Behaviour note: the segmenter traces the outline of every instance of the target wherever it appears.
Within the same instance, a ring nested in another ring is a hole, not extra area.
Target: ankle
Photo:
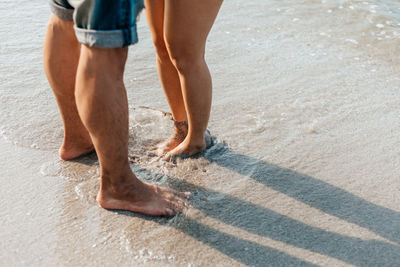
[[[140,186],[141,181],[137,178],[131,170],[128,170],[130,171],[123,174],[118,174],[102,175],[101,177],[100,190],[103,194],[112,195],[126,195],[134,189]]]
[[[188,133],[188,123],[185,119],[185,121],[177,121],[173,120],[174,122],[174,136],[175,138],[183,141],[186,137]]]
[[[88,134],[86,135],[77,135],[65,134],[64,137],[63,142],[63,146],[68,149],[69,147],[82,146],[93,146],[92,140]]]
[[[199,132],[195,132],[197,133],[189,133],[186,138],[186,140],[191,147],[201,148],[205,146],[205,133]]]

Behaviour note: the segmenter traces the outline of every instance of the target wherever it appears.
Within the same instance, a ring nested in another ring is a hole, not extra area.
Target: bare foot
[[[180,122],[174,121],[174,133],[172,137],[164,142],[157,146],[157,156],[161,156],[174,149],[175,148],[185,140],[188,130],[188,126],[187,121],[184,121]]]
[[[118,185],[123,190],[117,190],[114,188],[107,188],[101,187],[97,197],[97,200],[100,206],[106,209],[125,210],[149,215],[162,216],[173,216],[178,213],[183,211],[188,200],[192,194],[188,192],[179,192],[166,188],[144,183],[136,178],[135,179],[134,185],[124,186]]]
[[[94,147],[92,142],[90,138],[90,136],[88,140],[87,136],[86,138],[77,138],[76,137],[74,141],[68,141],[68,140],[64,138],[64,141],[62,145],[59,150],[59,154],[62,160],[69,160],[74,159],[80,156],[90,153],[94,151]]]
[[[194,140],[190,140],[187,138],[180,144],[175,148],[169,152],[165,154],[165,156],[161,159],[165,161],[169,161],[173,160],[178,157],[186,158],[189,157],[194,156],[199,153],[212,146],[212,140],[210,132],[207,130],[205,133],[205,137],[199,141]]]

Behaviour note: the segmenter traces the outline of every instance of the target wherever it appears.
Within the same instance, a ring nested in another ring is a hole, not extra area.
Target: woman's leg
[[[204,58],[206,40],[222,3],[222,0],[165,0],[164,36],[168,51],[174,65],[178,72],[188,119],[189,130],[187,136],[183,142],[169,153],[164,159],[168,160],[175,155],[181,154],[192,155],[202,150],[205,146],[205,133],[210,115],[212,91],[212,83],[210,73]]]
[[[178,72],[172,62],[168,53],[164,39],[164,0],[146,0],[145,2],[146,10],[146,17],[152,34],[152,38],[155,46],[157,59],[157,66],[160,80],[175,122],[181,122],[174,124],[174,132],[173,136],[159,147],[158,152],[161,155],[173,149],[181,143],[185,138],[187,134],[186,112],[184,104]]]

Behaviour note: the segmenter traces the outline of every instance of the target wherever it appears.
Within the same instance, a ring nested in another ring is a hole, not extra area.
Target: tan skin
[[[55,96],[62,116],[64,128],[64,138],[63,143],[59,150],[59,154],[62,159],[67,160],[75,158],[83,154],[93,151],[94,147],[88,131],[83,124],[78,114],[74,94],[76,70],[78,65],[81,47],[76,39],[74,31],[70,29],[74,24],[71,22],[63,21],[52,15],[47,30],[44,51],[44,67],[49,83],[53,90]],[[68,51],[68,53],[60,53],[60,51]]]
[[[158,71],[161,83],[172,113],[173,119],[178,122],[187,121],[188,129],[175,127],[174,136],[159,147],[158,154],[165,154],[163,160],[169,160],[175,156],[182,154],[189,156],[194,155],[205,148],[205,133],[210,115],[212,92],[212,83],[210,73],[204,58],[206,40],[220,8],[223,0],[145,0],[146,10],[146,15],[156,50]]]
[[[101,181],[97,200],[101,207],[108,209],[115,209],[126,210],[151,215],[161,215],[172,216],[183,210],[190,193],[184,193],[145,183],[139,180],[131,170],[128,159],[128,104],[123,79],[124,68],[127,56],[128,48],[116,48],[110,49],[92,48],[79,44],[75,38],[72,22],[61,20],[52,14],[47,29],[44,50],[44,68],[56,98],[64,124],[64,140],[60,150],[60,156],[64,159],[74,158],[95,149],[99,158]]]

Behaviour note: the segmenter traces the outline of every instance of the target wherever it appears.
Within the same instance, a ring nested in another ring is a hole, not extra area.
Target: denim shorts
[[[64,20],[74,21],[74,27],[77,39],[81,43],[90,46],[94,46],[104,48],[109,48],[124,47],[138,42],[137,29],[136,24],[137,16],[144,7],[143,0],[50,0],[52,12],[58,17]]]

